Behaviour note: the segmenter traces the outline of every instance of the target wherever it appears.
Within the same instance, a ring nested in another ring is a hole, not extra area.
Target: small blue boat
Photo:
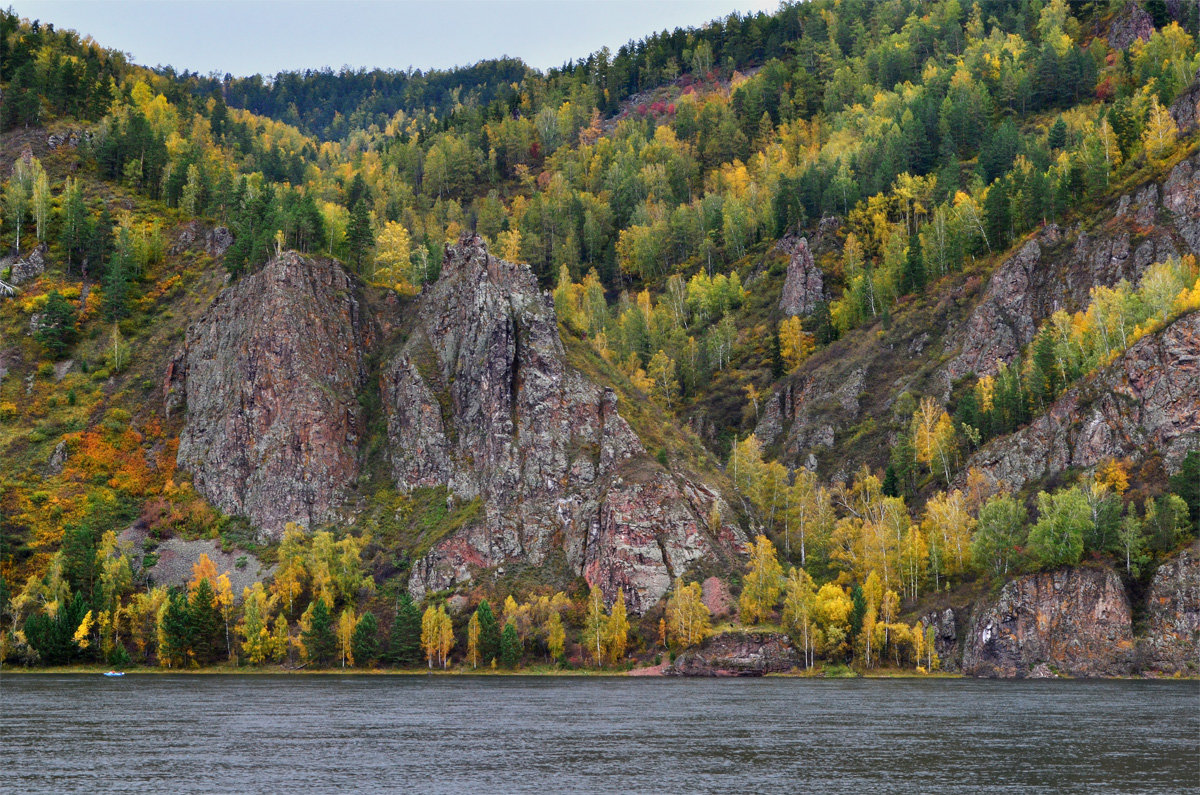
[[[104,673],[103,676],[108,677],[122,677],[125,675],[124,672],[120,672],[113,670]]]

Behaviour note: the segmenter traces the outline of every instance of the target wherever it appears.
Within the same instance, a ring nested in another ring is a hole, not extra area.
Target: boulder
[[[11,266],[10,284],[15,287],[27,282],[33,281],[44,273],[46,266],[46,255],[49,248],[45,242],[40,242],[25,258],[15,261]]]
[[[1122,9],[1110,23],[1107,38],[1109,45],[1118,50],[1125,50],[1132,46],[1135,41],[1149,41],[1155,30],[1153,19],[1141,6],[1139,2],[1127,2]]]
[[[662,673],[667,676],[718,677],[735,677],[762,676],[768,673],[783,673],[803,665],[803,659],[786,634],[738,631],[724,633],[711,637],[698,647],[681,653]]]
[[[279,538],[289,521],[306,526],[335,518],[341,501],[358,476],[358,445],[364,421],[357,394],[366,381],[364,353],[371,330],[361,317],[354,282],[338,263],[287,252],[222,290],[206,313],[188,329],[185,347],[168,367],[165,391],[168,406],[186,404],[187,420],[180,436],[177,463],[192,473],[196,489],[222,512],[247,516],[266,537]]]
[[[1107,677],[1129,675],[1134,671],[1134,646],[1129,602],[1119,577],[1112,570],[1080,567],[1028,575],[1007,582],[996,600],[978,605],[965,641],[962,670],[965,675],[998,678],[1024,678],[1053,672],[1078,677]],[[1038,666],[1048,666],[1038,674]]]

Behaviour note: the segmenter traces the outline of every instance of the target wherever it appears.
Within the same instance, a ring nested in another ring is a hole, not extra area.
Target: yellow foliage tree
[[[765,536],[759,535],[756,539],[750,554],[749,570],[743,582],[743,589],[739,601],[740,618],[744,624],[752,625],[770,616],[779,598],[782,587],[783,570],[777,559],[776,550],[772,542]]]

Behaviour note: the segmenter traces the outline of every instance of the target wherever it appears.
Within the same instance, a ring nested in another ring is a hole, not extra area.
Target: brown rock
[[[1122,676],[1133,672],[1134,650],[1129,603],[1119,577],[1109,569],[1071,568],[1020,577],[1007,583],[994,603],[978,606],[964,648],[963,673],[972,676],[1007,678],[1028,678],[1043,664],[1053,671],[1077,677]]]
[[[1151,671],[1172,674],[1196,675],[1200,670],[1200,542],[1194,544],[1160,566],[1154,577],[1147,600],[1147,631],[1139,646],[1142,668]]]
[[[1123,8],[1116,16],[1110,24],[1107,39],[1110,46],[1118,50],[1128,49],[1137,40],[1148,41],[1153,34],[1155,29],[1152,17],[1144,10],[1138,2],[1130,2],[1125,4]]]
[[[783,673],[802,665],[802,658],[792,645],[789,636],[777,633],[741,632],[724,633],[711,637],[696,649],[685,651],[677,657],[674,663],[662,672],[667,676],[715,677],[733,677],[762,676],[768,673]]]
[[[224,513],[246,515],[266,536],[279,538],[287,521],[307,526],[334,518],[338,505],[358,474],[357,448],[363,416],[356,395],[365,380],[363,353],[366,333],[352,281],[339,264],[287,252],[226,288],[201,318],[189,328],[184,352],[168,367],[165,388],[168,405],[174,396],[186,402],[187,418],[178,449],[178,464],[192,472],[197,490]]]

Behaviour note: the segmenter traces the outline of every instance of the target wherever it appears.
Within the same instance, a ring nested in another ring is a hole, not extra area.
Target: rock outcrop
[[[1139,340],[1114,363],[1089,380],[1069,390],[1031,424],[1012,434],[993,440],[971,455],[964,472],[973,467],[1015,490],[1030,481],[1073,467],[1089,467],[1109,458],[1139,459],[1148,449],[1162,454],[1169,468],[1177,464],[1191,450],[1200,448],[1200,312],[1193,312],[1174,321],[1162,331]]]
[[[338,263],[287,252],[223,290],[205,314],[189,328],[184,349],[169,366],[164,390],[168,406],[186,401],[187,419],[180,437],[178,464],[192,473],[197,490],[223,512],[247,516],[268,537],[278,537],[288,521],[307,526],[332,518],[358,473],[358,444],[364,417],[356,395],[365,382],[364,350],[371,332],[361,317],[354,283]]]
[[[1200,123],[1200,69],[1190,87],[1185,91],[1171,104],[1169,111],[1177,126],[1181,135],[1187,135],[1193,132]]]
[[[1131,196],[1122,196],[1111,217],[1092,231],[1064,231],[1052,223],[1032,238],[994,272],[981,299],[961,331],[947,338],[947,353],[956,353],[946,366],[946,376],[953,381],[972,372],[979,376],[996,374],[999,364],[1016,360],[1022,347],[1032,341],[1040,322],[1059,308],[1074,312],[1086,306],[1092,287],[1116,284],[1124,279],[1135,283],[1150,264],[1187,252],[1200,254],[1200,154],[1175,166],[1161,185],[1150,183]]]
[[[667,676],[717,677],[744,677],[786,672],[803,665],[803,660],[786,635],[776,633],[728,632],[711,637],[698,647],[681,653],[673,663],[662,672]]]
[[[552,299],[540,290],[529,268],[490,257],[481,239],[468,235],[448,249],[440,279],[419,298],[411,333],[381,375],[394,479],[398,490],[445,486],[455,500],[481,500],[481,517],[440,543],[415,564],[409,588],[415,597],[466,582],[481,570],[516,561],[539,566],[555,549],[562,549],[571,568],[601,588],[609,601],[623,588],[631,611],[640,612],[658,601],[673,579],[697,561],[731,554],[745,541],[739,529],[727,521],[708,527],[714,507],[722,518],[734,515],[716,490],[687,476],[669,472],[648,457],[636,434],[618,412],[615,392],[594,385],[567,364]]]
[[[10,282],[13,287],[35,280],[44,273],[46,265],[46,257],[48,250],[47,244],[42,242],[29,252],[26,257],[13,261],[10,266],[11,270]]]
[[[1135,658],[1129,602],[1119,577],[1110,569],[1071,568],[1024,576],[1006,583],[995,602],[978,606],[964,647],[963,674],[985,677],[1016,678],[1044,675],[1050,671],[1078,677],[1123,676],[1133,672]]]
[[[1114,18],[1111,23],[1106,37],[1110,46],[1119,50],[1126,50],[1139,40],[1148,41],[1153,34],[1155,29],[1153,19],[1137,2],[1128,2],[1124,7]]]
[[[210,228],[199,221],[193,220],[183,226],[178,232],[174,241],[169,250],[172,255],[194,248],[199,248],[213,258],[223,256],[233,242],[233,235],[227,227],[221,226]]]
[[[823,275],[815,262],[806,238],[789,235],[778,242],[775,248],[790,257],[785,281],[779,305],[780,310],[785,316],[809,315],[824,298]]]
[[[1139,645],[1139,656],[1144,670],[1158,673],[1196,675],[1200,672],[1200,542],[1194,544],[1160,566],[1154,576],[1147,601],[1147,630]]]
[[[960,633],[958,623],[958,614],[953,607],[942,610],[935,610],[921,617],[920,621],[923,627],[933,626],[934,630],[934,646],[939,659],[939,669],[948,672],[958,672],[961,668],[962,649],[960,642]]]

